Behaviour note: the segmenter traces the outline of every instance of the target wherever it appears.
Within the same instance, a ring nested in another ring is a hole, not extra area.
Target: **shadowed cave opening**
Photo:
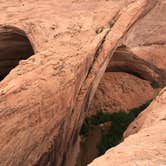
[[[29,58],[30,56],[34,55],[34,51],[30,42],[24,31],[14,27],[0,27],[0,80],[2,80],[8,75],[10,71],[18,65],[20,60],[25,60]]]
[[[85,166],[91,162],[96,158],[105,153],[109,149],[117,145],[123,141],[123,135],[127,128],[130,124],[142,111],[146,109],[155,97],[159,91],[160,87],[157,81],[150,77],[146,71],[142,71],[135,67],[138,63],[142,65],[142,61],[132,58],[127,59],[130,53],[124,50],[124,47],[118,47],[113,56],[109,65],[108,65],[104,75],[99,85],[95,95],[87,112],[86,117],[82,126],[80,133],[80,150],[79,154],[77,158],[76,166]],[[122,90],[116,98],[124,98],[124,101],[128,101],[128,105],[138,99],[137,94],[133,96],[129,93],[131,100],[126,100],[123,94],[128,93],[127,91],[131,89],[134,93],[142,93],[139,97],[144,99],[139,102],[136,102],[136,105],[129,106],[128,108],[123,108],[123,102],[120,106],[121,103],[115,102],[114,98],[110,99],[111,104],[110,105],[109,100],[102,103],[101,101],[107,99],[109,92],[116,96],[114,92],[116,90],[108,92],[109,90],[102,88],[106,85],[102,82],[107,80],[108,87],[110,86],[113,88],[117,89],[117,87]],[[137,83],[141,85],[138,86],[143,86],[141,92],[138,87],[134,89],[134,86],[137,87]],[[114,80],[108,79],[110,77],[115,77]],[[119,82],[118,79],[122,79],[122,82]],[[145,95],[145,93],[149,93],[149,95]],[[121,78],[123,74],[125,77]],[[145,76],[142,74],[146,73]],[[132,64],[132,66],[129,65]],[[125,88],[128,87],[128,89]]]

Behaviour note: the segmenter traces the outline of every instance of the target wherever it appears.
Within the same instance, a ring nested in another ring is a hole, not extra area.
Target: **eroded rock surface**
[[[136,108],[150,100],[153,99],[154,95],[155,95],[155,91],[152,87],[150,82],[145,80],[143,80],[133,75],[123,72],[105,72],[105,73],[101,81],[95,94],[89,109],[89,114],[96,114],[97,111],[104,111],[111,113],[119,111],[128,111],[134,108]]]
[[[143,79],[147,80],[151,82],[156,82],[158,85],[158,87],[164,87],[166,84],[166,77],[165,58],[165,52],[166,47],[160,46],[152,46],[154,45],[147,47],[137,46],[139,47],[129,48],[125,46],[118,47],[113,56],[110,63],[107,68],[107,71],[118,72],[122,72],[120,71],[126,72],[130,74],[135,75]],[[162,61],[161,63],[159,62]]]
[[[165,166],[166,164],[166,131],[165,133],[166,127],[166,93],[166,89],[163,89],[158,96],[146,110],[141,113],[131,125],[130,125],[125,134],[125,138],[128,134],[128,136],[122,143],[115,147],[109,150],[102,156],[94,160],[89,166],[108,166],[112,165],[121,166],[119,165],[130,166],[136,165],[140,166],[144,165],[153,166],[159,166],[157,165]]]
[[[6,166],[27,165],[54,165],[59,166],[64,165],[68,165],[68,161],[72,162],[73,147],[75,143],[87,109],[89,104],[92,99],[98,85],[111,58],[113,53],[118,46],[122,44],[122,40],[124,36],[141,15],[148,11],[152,1],[148,0],[127,0],[111,1],[99,0],[89,1],[77,0],[79,1],[67,0],[63,1],[57,0],[50,0],[46,1],[40,0],[30,0],[26,1],[22,0],[16,0],[10,1],[2,0],[0,6],[0,33],[8,33],[9,29],[17,33],[15,26],[20,30],[23,30],[31,42],[34,51],[34,55],[25,61],[20,61],[19,65],[9,73],[0,84],[0,165]],[[165,0],[160,2],[165,5]],[[157,11],[161,12],[165,8]]]
[[[166,19],[166,8],[165,1],[160,0],[156,1],[151,1],[150,6],[150,11],[144,15],[133,25],[125,36],[121,46],[116,50],[115,54],[111,60],[110,64],[107,69],[109,71],[125,71],[129,73],[135,73],[144,79],[158,82],[163,88],[166,84],[166,60],[165,56],[166,48],[166,36],[165,38],[166,30],[166,25],[165,27]]]
[[[157,165],[166,166],[166,132],[164,132],[166,129],[166,89],[164,88],[157,97],[148,108],[139,115],[134,122],[130,124],[128,128],[124,134],[124,141],[117,146],[109,150],[102,156],[92,162],[89,166],[108,166],[112,165],[121,166],[121,165],[128,166],[138,165],[139,166],[145,165],[152,166],[159,166]],[[159,0],[154,2],[152,9],[132,26],[132,27],[126,35],[125,39],[123,42],[124,45],[118,51],[122,51],[119,55],[119,57],[115,57],[114,64],[109,64],[114,66],[114,70],[120,71],[124,66],[129,67],[128,71],[130,72],[136,69],[140,76],[144,76],[147,79],[160,81],[160,85],[165,86],[165,51],[166,53],[165,46],[166,40],[165,36],[166,32],[166,1]],[[126,55],[125,61],[121,59],[121,54]],[[133,63],[137,61],[141,62],[140,63],[139,67]],[[145,75],[141,74],[145,71]],[[147,64],[146,67],[142,64]]]
[[[151,10],[145,15],[134,24],[127,34],[123,42],[123,43],[133,55],[139,59],[142,59],[145,63],[149,64],[149,71],[146,69],[143,70],[148,72],[152,78],[157,81],[164,87],[166,84],[166,60],[165,56],[166,48],[166,25],[165,27],[166,21],[166,2],[162,0],[157,0],[159,1],[151,1]]]
[[[121,41],[123,37],[128,30],[144,11],[145,7],[150,4],[148,0],[138,0],[134,2],[126,0],[114,1],[97,0],[93,1],[50,0],[46,1],[40,0],[32,1],[16,0],[10,1],[2,0],[0,6],[0,33],[7,33],[12,30],[19,33],[16,29],[23,30],[31,42],[35,55],[29,58],[25,61],[20,61],[19,65],[9,73],[0,84],[0,165],[6,166],[27,165],[54,165],[58,166],[65,165],[69,159],[71,164],[73,158],[69,157],[76,141],[84,116],[85,112],[108,63],[110,61],[112,54]]]

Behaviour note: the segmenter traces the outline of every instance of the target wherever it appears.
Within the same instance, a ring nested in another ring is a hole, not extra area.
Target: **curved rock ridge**
[[[128,137],[124,139],[124,141],[117,146],[109,150],[102,156],[96,159],[90,164],[87,166],[110,166],[114,165],[118,166],[122,165],[129,166],[136,165],[140,166],[144,165],[153,166],[159,166],[157,165],[165,166],[166,164],[166,160],[165,155],[166,157],[166,132],[164,132],[166,129],[166,93],[166,88],[164,88],[157,97],[146,110],[141,113],[128,128],[124,135],[125,137],[128,136]]]
[[[166,85],[166,60],[165,56],[166,48],[166,36],[165,38],[166,30],[166,25],[165,27],[166,19],[166,8],[165,1],[159,0],[157,1],[152,1],[148,7],[150,11],[142,16],[130,29],[123,39],[122,45],[116,50],[112,59],[108,67],[107,66],[107,71],[125,71],[132,74],[136,74],[143,79],[151,81],[155,81],[159,83],[162,88]]]
[[[131,166],[136,165],[140,166],[144,165],[153,166],[159,166],[157,165],[166,166],[166,146],[165,142],[166,138],[166,132],[164,132],[166,129],[166,88],[164,88],[155,99],[148,108],[144,111],[131,123],[127,129],[124,134],[124,139],[122,143],[115,147],[110,149],[102,156],[94,160],[89,166],[110,166],[114,165],[119,166],[123,165],[126,166]],[[166,2],[161,0],[157,0],[154,6],[149,12],[137,21],[130,29],[124,38],[123,43],[125,50],[123,53],[125,60],[120,59],[120,55],[115,58],[110,65],[114,66],[114,70],[121,70],[121,68],[125,66],[129,67],[128,71],[134,71],[136,67],[133,60],[135,57],[138,61],[143,64],[147,64],[145,69],[144,65],[139,69],[137,69],[137,74],[143,76],[141,73],[145,72],[144,78],[148,80],[157,80],[163,87],[166,85],[165,78],[166,74],[165,73],[166,69],[165,62],[166,58],[165,57],[166,48],[165,46],[166,40],[165,36],[166,32]],[[129,55],[130,52],[130,56],[125,56],[125,54]],[[121,60],[121,64],[117,63]]]
[[[123,41],[123,45],[125,45],[132,54],[137,58],[143,61],[145,62],[143,63],[149,64],[149,69],[143,69],[150,77],[159,82],[163,88],[166,84],[166,60],[165,56],[166,48],[166,25],[165,27],[166,21],[166,5],[165,1],[161,0],[156,0],[158,1],[151,1],[151,7],[150,11],[136,22],[130,29],[126,35]]]
[[[81,0],[77,1],[69,0],[62,1],[58,0],[50,0],[46,1],[40,0],[32,1],[16,0],[10,1],[2,0],[0,6],[0,33],[10,29],[9,27],[18,28],[24,31],[30,41],[34,51],[35,55],[24,61],[20,61],[18,66],[10,72],[4,80],[0,82],[0,165],[6,166],[27,165],[54,165],[59,166],[64,165],[68,165],[68,161],[72,162],[71,154],[84,118],[84,115],[93,96],[98,84],[113,53],[116,48],[121,42],[121,40],[128,30],[144,11],[149,2],[148,0],[140,0],[134,1],[130,0],[110,1],[101,0],[99,1],[85,1]]]
[[[165,63],[166,65],[165,58],[166,60],[165,55],[166,47],[164,46],[151,46],[145,47],[140,46],[132,48],[129,48],[123,45],[116,50],[108,66],[106,71],[109,72],[126,72],[130,74],[136,75],[136,76],[149,81],[158,83],[159,88],[160,87],[164,87],[166,84],[166,70]]]

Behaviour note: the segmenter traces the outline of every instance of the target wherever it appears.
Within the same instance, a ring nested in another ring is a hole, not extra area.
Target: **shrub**
[[[100,155],[102,154],[108,149],[119,144],[122,138],[124,132],[127,128],[130,123],[137,117],[139,113],[145,109],[151,102],[152,101],[149,101],[137,108],[135,108],[129,111],[129,113],[128,113],[124,111],[115,112],[111,114],[109,113],[105,113],[101,111],[97,113],[97,114],[90,117],[86,118],[80,132],[80,135],[82,135],[86,137],[90,131],[93,127],[109,121],[111,122],[110,128],[108,133],[102,136],[102,138],[100,142],[97,146]]]
[[[159,88],[160,88],[160,86],[158,82],[154,81],[152,81],[151,84],[152,88],[156,89]]]
[[[127,113],[123,111],[112,113],[110,119],[111,123],[110,128],[108,134],[102,136],[102,138],[100,142],[97,146],[100,154],[106,153],[105,152],[106,150],[119,144],[120,143],[124,132],[127,128],[130,123],[137,117],[139,113],[145,109],[151,102],[152,101],[148,101],[148,102],[137,108],[132,109],[129,113]]]

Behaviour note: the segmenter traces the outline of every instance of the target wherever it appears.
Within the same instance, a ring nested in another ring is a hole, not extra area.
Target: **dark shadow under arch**
[[[20,60],[24,60],[28,58],[33,55],[34,55],[34,51],[30,42],[24,31],[21,30],[15,27],[9,26],[1,26],[0,29],[0,80],[4,79],[12,69],[16,67],[19,63]]]

